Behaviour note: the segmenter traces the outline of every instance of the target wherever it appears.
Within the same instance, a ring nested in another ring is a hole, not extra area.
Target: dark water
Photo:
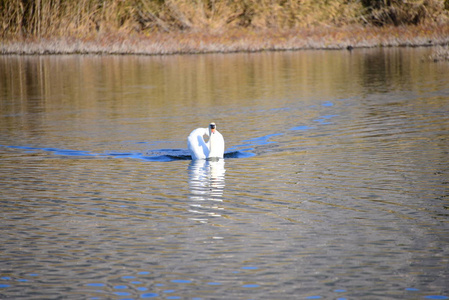
[[[0,57],[0,226],[1,230],[0,299],[413,299],[449,299],[449,64],[422,61],[431,49],[379,49],[373,50],[147,57],[123,56],[88,56]],[[213,120],[225,138],[227,155],[222,161],[191,161],[186,150],[186,138],[192,129],[206,126]]]

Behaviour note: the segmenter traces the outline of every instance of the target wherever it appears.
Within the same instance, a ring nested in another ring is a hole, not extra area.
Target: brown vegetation
[[[336,0],[332,1],[298,0],[110,0],[103,0],[0,0],[0,36],[2,40],[0,53],[131,53],[154,54],[214,52],[331,48],[442,44],[449,43],[449,0]]]

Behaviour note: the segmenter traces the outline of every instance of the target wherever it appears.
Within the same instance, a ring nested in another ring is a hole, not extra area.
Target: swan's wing
[[[187,139],[188,144],[188,148],[192,156],[192,159],[206,159],[209,155],[209,148],[207,144],[205,142],[203,137],[205,134],[208,135],[208,129],[206,128],[197,128],[191,132]]]

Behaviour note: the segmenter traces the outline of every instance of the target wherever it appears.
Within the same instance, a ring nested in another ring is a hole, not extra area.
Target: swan
[[[216,123],[210,123],[208,128],[198,128],[193,130],[187,138],[188,148],[193,160],[202,159],[223,158],[224,152],[224,141],[223,137],[216,128]],[[208,135],[209,139],[207,143],[204,140],[204,135]]]

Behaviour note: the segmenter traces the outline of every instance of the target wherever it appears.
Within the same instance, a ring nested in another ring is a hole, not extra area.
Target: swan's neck
[[[220,141],[220,134],[217,132],[213,133],[212,133],[209,139],[208,148],[209,146],[209,158],[218,157],[223,157],[223,153],[221,152],[224,150],[219,149],[222,147]]]
[[[213,151],[212,150],[213,139],[213,135],[209,129],[209,139],[207,144],[209,149],[209,152]]]

